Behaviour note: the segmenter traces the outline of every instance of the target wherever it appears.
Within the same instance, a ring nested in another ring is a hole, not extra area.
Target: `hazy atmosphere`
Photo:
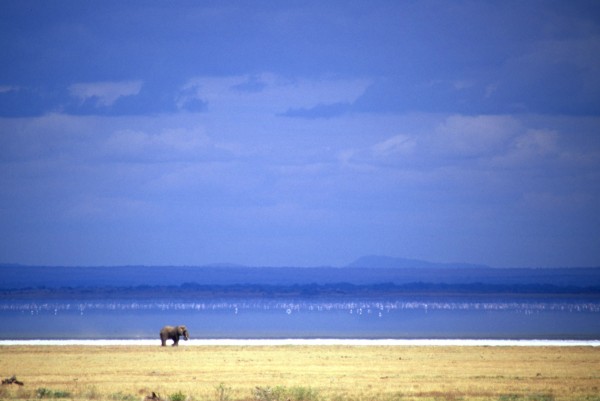
[[[200,265],[218,262],[268,266],[344,266],[363,254],[387,255],[441,262],[461,262],[503,267],[600,266],[600,4],[596,1],[393,1],[174,1],[166,2],[2,1],[0,9],[0,263],[63,265]]]

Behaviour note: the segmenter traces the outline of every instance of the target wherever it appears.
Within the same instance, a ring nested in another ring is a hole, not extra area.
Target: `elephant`
[[[189,339],[189,333],[185,325],[181,325],[176,327],[170,326],[165,326],[160,330],[161,346],[165,346],[168,339],[174,340],[172,346],[178,346],[180,336],[183,336],[186,341]]]

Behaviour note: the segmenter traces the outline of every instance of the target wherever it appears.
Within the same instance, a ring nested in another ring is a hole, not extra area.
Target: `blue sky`
[[[365,254],[376,254],[448,262],[468,262],[499,266],[600,266],[600,3],[592,1],[375,1],[173,1],[165,2],[3,1],[0,5],[0,193],[0,261],[29,264],[94,265],[143,264],[199,265],[217,262],[277,266],[344,265]]]

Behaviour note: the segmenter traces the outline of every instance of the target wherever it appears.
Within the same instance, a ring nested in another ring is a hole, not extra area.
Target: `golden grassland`
[[[270,401],[449,400],[550,401],[600,401],[600,348],[588,347],[473,347],[445,346],[296,346],[182,346],[178,347],[118,346],[0,346],[0,375],[3,379],[15,375],[25,386],[5,385],[0,388],[0,399],[23,399],[118,400],[125,401],[140,400],[155,391],[165,400]]]

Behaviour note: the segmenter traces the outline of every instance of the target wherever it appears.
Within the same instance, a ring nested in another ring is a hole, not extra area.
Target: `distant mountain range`
[[[369,268],[404,269],[410,268],[425,269],[437,268],[456,269],[490,268],[490,266],[480,264],[458,263],[446,263],[432,262],[424,260],[385,256],[381,255],[365,255],[342,267],[351,268]],[[201,266],[213,268],[216,267],[233,267],[235,268],[252,267],[244,265],[228,263],[213,263]],[[331,268],[335,266],[319,266],[319,268]]]
[[[535,288],[552,288],[552,292],[579,291],[600,293],[600,268],[492,268],[487,266],[462,263],[437,263],[420,260],[379,256],[364,256],[344,267],[254,267],[225,264],[201,266],[98,266],[91,267],[29,266],[14,264],[0,264],[0,293],[4,290],[35,289],[39,290],[97,288],[117,288],[186,286],[190,288],[218,289],[225,292],[240,287],[268,288],[268,292],[276,292],[285,287],[287,292],[294,291],[295,286],[326,288],[330,291],[337,288],[362,288],[371,291],[385,288],[400,291],[419,289],[425,291],[456,291],[460,288],[474,291],[478,288],[484,291],[507,291],[512,288],[519,291]]]
[[[422,260],[393,257],[374,255],[367,255],[359,258],[345,267],[360,268],[400,268],[404,269],[409,268],[425,269],[438,268],[457,269],[486,268],[486,269],[491,267],[484,265],[461,263],[439,263],[426,261]]]

